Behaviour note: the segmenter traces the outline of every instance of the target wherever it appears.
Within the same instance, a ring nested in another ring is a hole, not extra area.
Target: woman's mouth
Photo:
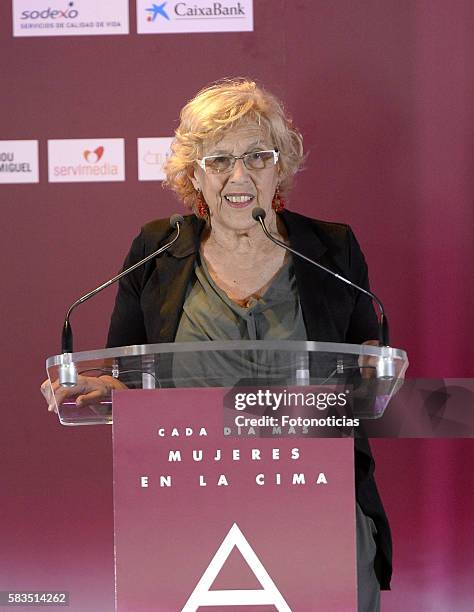
[[[255,198],[252,194],[226,194],[224,197],[226,201],[231,207],[236,208],[243,208],[247,206],[251,203],[254,202]]]

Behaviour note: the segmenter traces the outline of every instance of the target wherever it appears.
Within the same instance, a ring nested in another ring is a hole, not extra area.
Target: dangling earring
[[[203,197],[202,193],[199,189],[196,193],[196,198],[195,203],[198,217],[207,220],[209,219],[209,208]]]
[[[279,212],[283,210],[285,206],[285,202],[283,198],[280,193],[280,189],[279,186],[278,186],[273,197],[272,202],[272,208],[275,212]]]

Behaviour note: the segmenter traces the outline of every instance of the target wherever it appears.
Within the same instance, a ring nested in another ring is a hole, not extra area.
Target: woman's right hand
[[[53,412],[57,412],[57,406],[60,406],[68,397],[77,396],[75,400],[76,406],[80,407],[88,405],[96,405],[111,394],[112,390],[118,390],[127,389],[127,386],[112,376],[104,375],[99,377],[79,376],[76,385],[71,387],[62,387],[57,380],[52,383],[48,379],[43,382],[40,388],[42,393],[48,404],[48,411]]]

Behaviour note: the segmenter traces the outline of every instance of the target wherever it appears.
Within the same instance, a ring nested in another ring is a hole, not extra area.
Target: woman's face
[[[213,228],[219,226],[238,231],[243,231],[256,224],[252,216],[252,210],[258,206],[264,209],[268,215],[272,213],[271,203],[279,180],[279,173],[278,164],[273,163],[262,169],[250,170],[244,165],[243,160],[237,160],[231,171],[220,173],[213,173],[203,170],[199,165],[195,163],[194,175],[191,179],[196,190],[200,190],[210,210],[211,223]],[[205,144],[202,157],[216,155],[229,155],[239,156],[249,153],[274,149],[274,145],[259,126],[253,125],[242,125],[228,132],[221,140]]]

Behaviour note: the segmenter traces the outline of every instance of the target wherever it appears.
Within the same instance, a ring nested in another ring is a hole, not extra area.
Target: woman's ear
[[[191,167],[188,171],[188,176],[192,183],[195,190],[197,191],[201,191],[201,187],[199,179],[197,175],[196,169],[195,167]]]

